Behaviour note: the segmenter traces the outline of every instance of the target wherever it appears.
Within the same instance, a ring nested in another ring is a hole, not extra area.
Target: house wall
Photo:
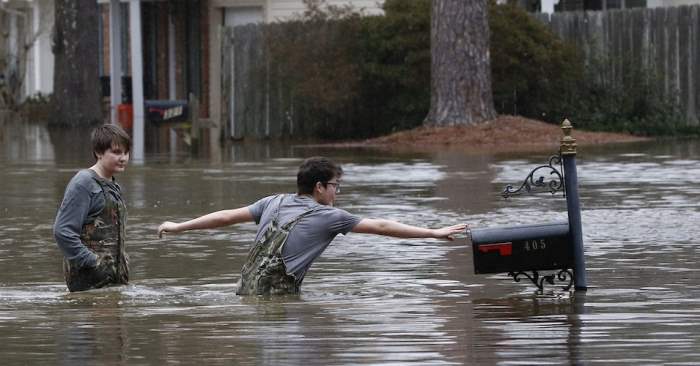
[[[289,19],[304,12],[305,8],[302,0],[274,0],[269,1],[266,19],[267,22],[282,21]],[[349,5],[369,15],[372,14],[380,14],[383,12],[380,5],[378,5],[379,2],[375,0],[327,0],[327,4],[333,6],[340,6]]]
[[[187,99],[188,73],[197,73],[189,76],[193,82],[197,82],[199,86],[189,86],[194,90],[199,90],[201,101],[208,97],[209,59],[209,20],[206,16],[205,0],[200,0],[199,7],[193,2],[142,2],[142,18],[144,58],[144,77],[153,78],[150,93],[146,94],[146,99],[168,99],[172,96],[176,99]],[[110,75],[109,48],[110,19],[108,3],[104,3],[100,9],[102,20],[102,44],[101,67],[103,75]],[[131,61],[128,16],[128,7],[123,7],[121,11],[123,19],[121,39],[123,76],[131,76]],[[202,16],[188,28],[188,22],[192,22],[192,12],[204,12]],[[169,65],[172,60],[174,67],[174,75],[171,83],[169,72]],[[170,37],[173,38],[173,50],[169,48]],[[208,107],[199,110],[206,116]],[[198,58],[194,62],[191,58]]]
[[[283,21],[288,20],[304,12],[305,6],[302,0],[210,0],[211,8],[253,8],[257,7],[263,9],[264,19],[265,22]],[[326,4],[330,6],[342,6],[349,5],[367,15],[376,14],[380,14],[383,12],[381,8],[383,0],[326,0]]]

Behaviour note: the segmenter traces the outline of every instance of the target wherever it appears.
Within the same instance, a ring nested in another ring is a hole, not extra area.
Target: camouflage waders
[[[92,223],[86,224],[82,227],[80,238],[82,243],[91,251],[98,255],[97,267],[88,267],[76,268],[64,259],[64,275],[68,288],[72,292],[104,287],[113,284],[128,284],[128,257],[125,251],[125,237],[126,207],[118,194],[113,193],[107,182],[97,177],[92,177],[100,186],[105,199],[105,205],[102,211]]]
[[[309,210],[301,214],[289,222],[281,226],[278,221],[279,212],[284,196],[282,196],[271,221],[265,229],[260,239],[256,241],[249,253],[241,272],[241,277],[239,281],[237,295],[271,295],[294,294],[298,293],[300,289],[300,283],[293,274],[288,274],[282,256],[282,249],[292,228],[305,216],[315,209]]]

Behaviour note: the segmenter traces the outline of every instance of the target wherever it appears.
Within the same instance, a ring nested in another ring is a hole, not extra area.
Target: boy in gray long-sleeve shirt
[[[63,253],[66,260],[76,267],[93,267],[97,265],[98,256],[87,248],[81,240],[80,234],[85,223],[94,221],[103,209],[105,205],[105,199],[101,187],[94,178],[98,178],[95,172],[89,169],[83,169],[73,176],[66,188],[63,200],[55,220],[54,229],[54,236],[57,244]],[[119,186],[113,183],[115,193],[121,196]]]
[[[124,171],[129,158],[131,142],[127,133],[117,125],[105,125],[95,129],[92,136],[93,154],[97,161],[91,168],[79,171],[68,184],[54,224],[54,236],[57,244],[64,256],[64,275],[69,291],[79,291],[101,287],[111,284],[124,284],[128,282],[128,257],[125,251],[125,237],[126,209],[121,193],[121,189],[114,179],[114,174]]]

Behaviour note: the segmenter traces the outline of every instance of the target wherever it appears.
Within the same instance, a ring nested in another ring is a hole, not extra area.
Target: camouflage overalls
[[[307,210],[289,222],[281,226],[278,221],[279,212],[284,196],[282,196],[271,221],[265,229],[260,239],[256,241],[249,253],[241,272],[241,278],[238,283],[237,295],[271,295],[294,294],[298,293],[301,285],[293,274],[288,274],[282,256],[282,249],[293,227],[305,216],[315,210]]]
[[[98,255],[98,262],[95,268],[88,267],[76,268],[64,259],[64,276],[68,287],[71,292],[98,288],[113,284],[128,284],[128,257],[125,251],[125,238],[126,208],[119,194],[109,187],[109,183],[99,177],[92,177],[100,185],[105,200],[105,204],[103,209],[93,222],[83,225],[80,237],[82,243],[94,253]]]

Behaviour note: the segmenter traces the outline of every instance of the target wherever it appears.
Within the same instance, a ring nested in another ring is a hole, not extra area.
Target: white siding
[[[259,23],[263,22],[263,7],[250,7],[234,7],[224,8],[224,25],[228,27],[233,26],[243,25],[253,23]]]
[[[53,1],[45,0],[33,1],[32,8],[32,35],[37,35],[29,51],[28,60],[26,90],[26,95],[33,95],[37,93],[49,94],[53,92],[53,77],[54,57],[51,48],[51,33],[54,22],[54,6]]]
[[[659,7],[668,7],[685,5],[689,5],[700,4],[700,0],[648,0],[646,5],[650,8]]]
[[[268,22],[287,20],[297,14],[301,14],[305,9],[302,0],[269,0],[268,6],[267,19]],[[357,10],[362,10],[366,15],[383,14],[381,7],[382,0],[328,0],[326,4],[339,6],[349,4]]]

